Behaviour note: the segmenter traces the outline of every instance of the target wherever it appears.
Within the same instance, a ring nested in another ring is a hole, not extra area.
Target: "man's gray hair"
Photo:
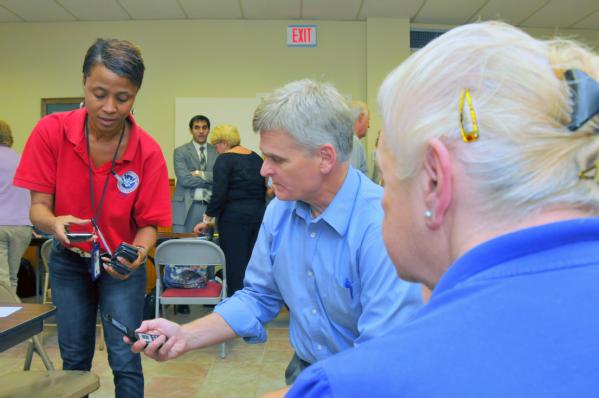
[[[306,79],[292,82],[276,90],[262,101],[255,111],[253,119],[253,128],[255,132],[281,130],[287,133],[303,147],[310,152],[325,144],[331,144],[337,152],[337,161],[342,162],[347,160],[352,151],[353,127],[354,122],[351,111],[342,95],[331,84]]]

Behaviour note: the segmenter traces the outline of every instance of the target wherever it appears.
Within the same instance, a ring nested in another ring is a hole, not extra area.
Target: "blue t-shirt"
[[[287,397],[425,397],[429,398],[442,397],[599,397],[599,235],[599,218],[587,218],[555,223],[527,229],[502,236],[475,247],[455,262],[438,283],[429,302],[411,321],[385,336],[311,366],[300,375]]]

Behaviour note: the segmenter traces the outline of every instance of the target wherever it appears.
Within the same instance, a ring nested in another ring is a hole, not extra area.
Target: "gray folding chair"
[[[55,370],[54,366],[37,336],[33,336],[29,347],[33,347],[32,352],[36,352],[41,358],[47,371],[30,371],[31,359],[28,352],[23,371],[13,372],[2,376],[2,383],[0,383],[0,397],[9,397],[18,398],[35,397],[39,398],[50,397],[78,398],[85,396],[99,388],[99,377],[92,372]],[[10,303],[20,303],[20,299],[4,283],[0,281],[0,301]]]
[[[226,276],[226,263],[224,254],[218,245],[209,241],[197,238],[169,239],[156,247],[154,262],[156,270],[156,296],[155,317],[159,318],[161,307],[163,316],[166,317],[166,304],[177,305],[183,304],[192,305],[215,305],[227,297]],[[162,267],[166,265],[179,267],[203,265],[215,268],[219,266],[222,267],[223,280],[209,280],[205,288],[189,289],[165,288],[162,282]],[[226,355],[226,345],[222,342],[220,355],[223,359]]]

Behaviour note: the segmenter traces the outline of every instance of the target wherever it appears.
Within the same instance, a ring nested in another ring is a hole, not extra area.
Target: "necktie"
[[[205,148],[204,146],[200,146],[200,152],[199,156],[200,160],[200,170],[205,171],[206,167],[206,156],[204,152]]]

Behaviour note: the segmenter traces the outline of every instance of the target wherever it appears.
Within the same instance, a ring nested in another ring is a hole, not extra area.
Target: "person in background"
[[[208,143],[208,137],[210,133],[210,121],[205,115],[194,115],[189,122],[189,131],[193,139],[188,143],[176,148],[174,152],[174,166],[176,178],[175,190],[172,200],[173,222],[172,231],[176,233],[191,233],[197,223],[201,222],[212,194],[213,167],[218,154],[213,145]],[[190,311],[189,305],[175,305],[173,310],[187,315]]]
[[[378,92],[384,127],[377,157],[385,181],[383,239],[401,277],[426,284],[433,292],[429,302],[411,321],[384,336],[310,367],[301,375],[287,397],[589,397],[599,392],[598,364],[599,350],[599,288],[599,55],[570,40],[538,40],[512,26],[497,21],[462,25],[438,37],[405,61],[389,75]]]
[[[201,222],[212,193],[213,167],[218,155],[213,145],[207,142],[210,131],[210,121],[205,115],[195,115],[189,122],[189,130],[192,137],[191,142],[176,148],[174,152],[174,166],[176,178],[176,185],[172,201],[173,219],[173,232],[180,233],[191,233],[196,224]]]
[[[29,192],[25,189],[15,187],[12,183],[15,171],[18,166],[20,155],[12,149],[13,139],[11,128],[5,121],[0,120],[0,250],[0,279],[16,293],[18,281],[17,277],[21,259],[32,238],[32,227],[29,219],[30,199]]]
[[[371,180],[380,185],[383,185],[383,181],[380,175],[379,169],[377,166],[377,152],[380,140],[381,132],[380,128],[379,130],[375,141],[375,148],[373,152],[374,166]]]
[[[142,321],[146,279],[145,260],[149,249],[156,243],[158,226],[171,226],[170,197],[167,168],[159,144],[136,123],[130,113],[142,83],[145,68],[139,48],[127,41],[115,39],[97,39],[86,52],[83,65],[84,108],[68,112],[54,113],[41,119],[31,133],[15,176],[14,184],[31,190],[31,220],[36,227],[53,235],[54,240],[49,263],[53,303],[57,308],[57,326],[60,351],[64,370],[90,370],[95,346],[96,319],[99,306],[102,316],[109,362],[113,371],[116,397],[144,397],[144,382],[140,356],[132,353],[122,340],[122,334],[105,319],[109,315],[130,328]],[[122,242],[136,246],[137,258],[130,262],[120,256],[116,259],[121,267],[100,260],[100,254],[115,251]],[[91,232],[96,239],[83,242],[71,241],[66,232]]]
[[[205,347],[238,337],[249,343],[261,343],[267,340],[266,324],[276,317],[285,304],[290,310],[290,341],[295,353],[286,371],[286,383],[291,384],[304,368],[313,363],[387,333],[410,318],[422,305],[421,286],[402,281],[397,278],[380,236],[382,217],[381,199],[382,188],[371,181],[362,173],[349,166],[353,132],[353,120],[350,109],[341,95],[333,86],[307,79],[290,83],[276,90],[262,101],[254,113],[253,127],[260,135],[260,148],[264,156],[261,175],[272,179],[277,194],[266,210],[260,231],[245,275],[244,288],[216,306],[213,313],[182,326],[164,319],[144,321],[137,331],[161,335],[156,341],[146,346],[141,342],[134,343],[131,349],[159,360],[173,359],[190,350]]]
[[[261,157],[251,150],[241,146],[239,133],[236,127],[228,124],[215,126],[209,139],[219,155],[214,165],[214,174],[212,196],[203,218],[203,222],[195,226],[194,232],[204,234],[211,225],[217,220],[219,234],[219,244],[225,254],[227,270],[227,288],[229,297],[238,290],[242,289],[245,271],[253,249],[261,224],[265,208],[265,200],[266,188],[265,179],[259,174],[263,162]]]
[[[354,121],[353,132],[354,130],[352,153],[351,151],[350,163],[354,168],[359,170],[366,175],[368,175],[368,170],[364,148],[360,140],[366,136],[370,123],[370,116],[368,107],[365,102],[353,100],[350,104]]]

